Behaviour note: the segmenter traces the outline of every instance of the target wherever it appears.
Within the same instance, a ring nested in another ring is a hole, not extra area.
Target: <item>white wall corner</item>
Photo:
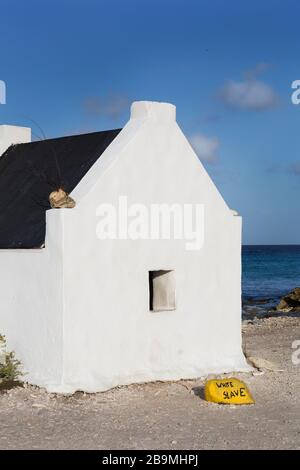
[[[0,157],[11,145],[15,144],[26,143],[31,142],[31,128],[9,125],[0,125]]]

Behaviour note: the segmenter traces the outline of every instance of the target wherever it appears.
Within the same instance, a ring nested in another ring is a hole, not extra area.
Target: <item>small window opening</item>
[[[149,271],[149,309],[155,312],[176,310],[175,299],[175,275],[173,270],[157,270],[155,271]]]

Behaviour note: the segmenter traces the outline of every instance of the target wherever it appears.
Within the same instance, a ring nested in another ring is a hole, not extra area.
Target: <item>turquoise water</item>
[[[244,245],[242,251],[243,280],[242,284],[243,294],[243,302],[244,306],[243,311],[244,315],[249,315],[253,314],[262,315],[266,313],[270,308],[276,305],[280,297],[287,293],[295,287],[300,287],[300,245],[281,245],[277,246],[267,245]]]

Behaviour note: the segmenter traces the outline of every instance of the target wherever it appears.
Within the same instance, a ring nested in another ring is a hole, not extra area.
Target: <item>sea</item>
[[[274,308],[278,303],[281,297],[296,287],[300,287],[300,245],[244,245],[242,248],[242,269],[243,273],[242,278],[243,314],[243,318],[260,317],[267,316],[275,314]]]

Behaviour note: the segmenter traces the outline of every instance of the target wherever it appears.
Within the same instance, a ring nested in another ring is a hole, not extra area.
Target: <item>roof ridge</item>
[[[112,129],[97,131],[90,132],[78,134],[74,134],[56,137],[52,137],[44,139],[36,140],[29,142],[11,144],[9,148],[17,146],[22,146],[34,144],[43,142],[56,141],[64,139],[89,136],[100,134],[114,132],[119,132],[123,129],[121,128],[115,128],[113,129]]]

